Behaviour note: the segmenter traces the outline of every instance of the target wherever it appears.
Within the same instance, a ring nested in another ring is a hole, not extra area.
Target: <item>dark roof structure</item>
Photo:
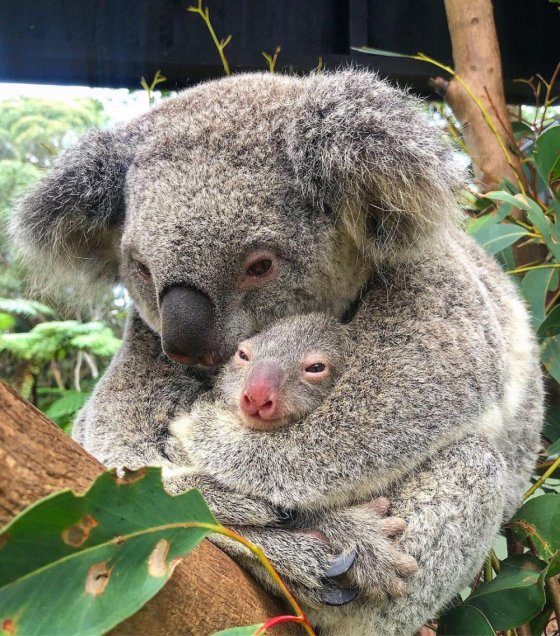
[[[139,88],[141,77],[151,78],[158,69],[169,79],[161,88],[175,89],[224,74],[218,55],[205,25],[199,17],[186,11],[196,0],[2,0],[0,7],[0,80],[109,87]],[[420,51],[451,65],[451,51],[443,0],[204,0],[219,38],[232,34],[227,53],[234,72],[268,68],[261,51],[272,53],[277,46],[282,46],[277,69],[304,72],[316,67],[321,57],[327,69],[353,62],[379,70],[381,74],[412,86],[421,93],[428,94],[427,79],[440,73],[430,65],[404,58],[364,55],[351,48],[364,46],[410,54]],[[560,6],[546,0],[494,0],[495,15],[502,54],[507,97],[510,102],[533,101],[527,86],[513,80],[539,74],[549,78],[560,59]]]

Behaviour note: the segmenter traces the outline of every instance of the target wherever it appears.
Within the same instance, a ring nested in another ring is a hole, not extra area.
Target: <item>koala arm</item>
[[[175,364],[166,358],[162,352],[159,336],[150,330],[137,314],[136,310],[132,310],[127,321],[122,348],[114,358],[105,374],[96,386],[92,396],[77,417],[72,433],[73,438],[107,467],[127,467],[132,469],[145,465],[160,465],[169,459],[164,452],[169,421],[179,412],[185,411],[197,397],[209,388],[210,381],[196,370]]]
[[[410,472],[439,450],[473,431],[482,430],[491,414],[495,431],[505,426],[503,401],[510,369],[507,355],[509,346],[503,326],[505,310],[493,301],[472,261],[466,271],[460,261],[443,252],[442,257],[416,262],[402,276],[392,275],[395,282],[389,291],[380,285],[369,290],[353,321],[356,345],[345,374],[322,405],[303,421],[274,432],[263,433],[246,430],[223,411],[218,417],[202,412],[191,432],[192,460],[222,483],[250,495],[257,493],[276,504],[297,509],[342,505],[353,499],[369,497]],[[516,338],[534,355],[529,331]],[[527,386],[519,385],[516,399],[522,400]],[[533,355],[531,373],[539,374]],[[451,243],[450,250],[460,252],[462,246]],[[524,310],[519,302],[520,321],[525,321]]]
[[[505,464],[484,439],[476,436],[470,436],[440,451],[420,468],[405,482],[395,485],[386,493],[392,504],[391,513],[407,520],[406,530],[394,542],[376,528],[372,516],[357,508],[317,512],[306,518],[306,524],[322,531],[330,542],[326,544],[299,533],[265,528],[236,529],[252,541],[262,546],[297,597],[303,602],[313,623],[327,636],[374,633],[382,636],[411,635],[474,577],[484,558],[500,525],[504,494]],[[268,588],[275,592],[275,586],[255,559],[241,547],[219,537],[220,546],[241,562]],[[346,574],[344,582],[328,580],[328,570],[333,554],[356,549],[357,558]],[[346,607],[327,607],[334,582],[359,591],[359,597]],[[415,557],[417,570],[411,562],[393,557],[395,549]],[[386,589],[386,581],[399,587]]]

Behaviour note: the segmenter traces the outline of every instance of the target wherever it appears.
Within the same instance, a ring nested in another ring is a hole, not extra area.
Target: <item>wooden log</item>
[[[277,615],[290,613],[280,602],[264,592],[255,581],[225,554],[205,540],[199,547],[182,560],[163,589],[138,612],[113,630],[112,634],[141,634],[205,636],[229,627],[256,624]],[[69,487],[79,492],[86,490],[94,478],[104,470],[103,466],[66,435],[40,412],[4,383],[0,382],[0,500],[0,528],[31,503],[61,489]],[[304,630],[297,625],[279,625],[274,632],[280,635],[301,634]]]

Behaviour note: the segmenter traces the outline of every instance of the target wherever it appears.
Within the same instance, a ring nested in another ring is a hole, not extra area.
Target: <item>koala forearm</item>
[[[162,477],[165,488],[172,494],[177,494],[193,488],[200,490],[212,512],[221,523],[228,526],[273,526],[277,524],[279,519],[279,512],[277,508],[262,500],[245,496],[234,491],[228,490],[219,485],[211,476],[205,475],[191,467],[168,463],[164,463],[162,469]]]
[[[252,529],[247,536],[262,546],[298,597],[303,602],[312,621],[325,636],[345,636],[349,634],[375,634],[379,636],[411,636],[428,619],[434,616],[475,574],[480,567],[500,524],[504,495],[505,466],[503,461],[482,438],[470,437],[441,452],[406,481],[386,493],[392,504],[391,514],[404,518],[408,525],[395,547],[401,554],[414,556],[418,565],[418,571],[403,578],[404,595],[382,599],[378,596],[379,584],[398,567],[397,561],[387,562],[385,548],[378,546],[379,534],[366,523],[351,523],[352,510],[317,512],[306,520],[313,527],[324,531],[330,541],[327,547],[304,535],[271,529]],[[355,548],[357,552],[356,560],[346,575],[346,585],[356,587],[361,593],[356,600],[344,607],[329,607],[319,601],[330,589],[325,586],[325,570],[333,556]],[[221,545],[245,565],[272,591],[276,589],[262,568],[238,546]],[[408,565],[401,559],[401,568]]]
[[[132,468],[144,465],[159,465],[168,460],[165,451],[168,424],[176,413],[188,409],[196,397],[207,388],[201,375],[191,369],[174,364],[163,355],[159,339],[132,310],[127,322],[124,345],[115,357],[106,373],[98,383],[91,398],[78,415],[73,432],[74,439],[106,466],[124,466]]]

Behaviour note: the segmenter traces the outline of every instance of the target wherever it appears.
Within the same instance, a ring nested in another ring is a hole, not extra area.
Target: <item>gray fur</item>
[[[493,261],[458,229],[454,191],[462,178],[450,151],[420,112],[418,102],[367,72],[348,71],[302,78],[265,75],[238,76],[193,87],[112,133],[94,133],[60,159],[59,166],[22,201],[14,220],[14,237],[33,266],[51,277],[51,266],[74,282],[78,276],[91,283],[121,279],[135,301],[123,346],[76,422],[74,437],[107,465],[166,463],[167,424],[213,384],[209,372],[177,366],[163,356],[159,339],[161,296],[173,285],[195,286],[212,300],[222,354],[231,355],[239,342],[286,316],[317,311],[340,317],[362,296],[352,321],[356,345],[352,363],[320,407],[304,420],[268,435],[206,427],[195,439],[196,462],[205,469],[202,488],[212,496],[212,481],[232,491],[237,515],[232,521],[273,555],[277,567],[303,595],[324,634],[409,634],[444,605],[479,567],[501,521],[513,512],[530,475],[542,419],[542,392],[537,349],[529,330],[526,311],[511,284]],[[361,523],[353,502],[372,496],[371,484],[393,501],[392,514],[404,517],[409,525],[396,545],[420,564],[403,598],[379,601],[379,583],[400,566],[383,558],[392,548],[375,514]],[[334,554],[356,546],[359,558],[349,574],[363,594],[346,608],[319,608],[315,591]],[[240,290],[241,267],[246,255],[263,248],[278,255],[278,275],[260,288]],[[307,523],[329,534],[330,546],[301,533],[269,527],[277,505],[305,511]],[[231,545],[227,548],[261,577],[248,557]],[[150,268],[151,280],[141,276],[137,261]],[[175,477],[169,487],[181,488],[181,477]],[[213,505],[229,507],[219,496]],[[167,464],[170,473],[185,469]]]

